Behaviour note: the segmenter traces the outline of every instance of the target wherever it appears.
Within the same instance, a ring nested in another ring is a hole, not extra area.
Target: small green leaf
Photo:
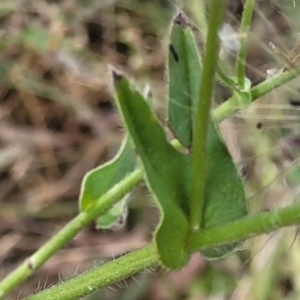
[[[127,206],[128,199],[130,194],[128,194],[121,200],[113,205],[114,206],[103,215],[99,217],[96,221],[96,229],[103,229],[118,230],[124,227],[125,225],[128,213],[128,204]]]
[[[88,172],[85,176],[82,182],[81,190],[79,200],[80,211],[86,211],[103,195],[115,185],[124,178],[131,172],[134,170],[136,163],[136,155],[134,151],[132,143],[128,137],[126,137],[123,142],[120,149],[115,158],[108,162]],[[106,213],[110,214],[110,210]]]
[[[187,147],[191,146],[192,139],[193,109],[198,98],[201,69],[200,60],[197,47],[193,33],[182,12],[179,12],[175,18],[171,30],[168,59],[168,68],[167,72],[168,76],[168,91],[169,95],[168,116],[168,122],[171,129],[180,142]]]
[[[248,210],[243,183],[241,177],[238,173],[237,169],[227,148],[221,138],[212,120],[211,120],[208,134],[207,149],[208,156],[206,177],[205,190],[205,199],[204,216],[202,228],[210,228],[235,221],[244,217],[248,214]],[[201,252],[209,259],[219,259],[233,252],[241,243],[233,243],[231,244],[217,247],[203,251]]]
[[[155,115],[141,94],[120,74],[113,72],[114,79],[117,93],[117,104],[127,130],[130,134],[135,144],[138,153],[142,161],[146,175],[146,181],[155,199],[160,210],[161,217],[160,222],[156,230],[154,237],[161,262],[165,267],[173,269],[182,267],[188,261],[188,256],[185,250],[185,244],[189,228],[188,222],[186,217],[189,192],[185,183],[190,170],[188,162],[189,157],[182,154],[175,150],[167,141],[164,132]]]
[[[243,89],[238,90],[240,91],[234,92],[237,94],[238,104],[239,109],[247,109],[252,102],[251,89],[251,82],[248,78],[244,78],[244,85]]]

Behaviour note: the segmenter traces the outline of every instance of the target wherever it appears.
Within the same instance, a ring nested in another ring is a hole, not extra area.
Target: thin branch
[[[32,296],[27,297],[23,300],[66,300],[77,299],[93,292],[96,290],[130,276],[143,269],[159,264],[154,244],[150,244],[149,246],[133,251],[121,257],[66,282],[52,287]],[[282,227],[297,225],[300,221],[300,205],[294,205],[289,207],[279,209],[272,211],[246,217],[237,221],[223,225],[193,233],[188,243],[188,248],[191,253],[199,250],[222,245],[236,241],[242,241],[260,234],[267,233]]]
[[[263,96],[278,87],[294,79],[300,75],[300,65],[299,65],[293,69],[288,70],[284,72],[281,72],[268,79],[251,89],[251,97],[253,101],[262,96]],[[238,102],[237,95],[234,95],[221,105],[215,109],[214,108],[213,114],[214,120],[218,123],[225,119],[234,113],[241,109],[237,104]]]
[[[127,176],[127,177],[101,197],[97,201],[91,208],[84,212],[80,213],[46,243],[31,256],[27,259],[17,268],[4,279],[0,284],[0,300],[11,291],[15,287],[26,279],[36,270],[42,265],[58,250],[86,226],[90,222],[106,212],[113,204],[119,201],[122,196],[132,189],[132,187],[139,183],[142,179],[142,170],[136,170]]]

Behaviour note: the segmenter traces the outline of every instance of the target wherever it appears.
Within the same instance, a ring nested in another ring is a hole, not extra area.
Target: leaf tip
[[[173,21],[174,23],[179,25],[180,26],[185,27],[189,27],[190,25],[185,14],[181,11],[178,11]]]
[[[113,84],[115,87],[117,83],[123,78],[124,78],[124,76],[122,72],[118,70],[114,67],[110,65],[108,68],[109,68],[109,70],[112,75]]]

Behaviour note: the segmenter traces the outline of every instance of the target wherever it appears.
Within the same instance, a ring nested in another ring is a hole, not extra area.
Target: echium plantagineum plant
[[[219,133],[217,124],[237,110],[247,107],[252,101],[294,78],[300,74],[299,66],[282,71],[253,88],[245,75],[246,42],[255,0],[246,0],[240,30],[241,32],[236,62],[236,74],[232,77],[226,77],[219,64],[219,40],[218,33],[226,0],[211,0],[207,28],[204,55],[200,56],[191,26],[182,12],[178,12],[172,21],[167,58],[168,94],[167,124],[176,138],[171,141],[167,140],[164,130],[152,108],[147,95],[143,95],[120,71],[110,68],[115,90],[115,100],[126,130],[126,135],[118,153],[113,160],[87,173],[82,183],[79,201],[80,213],[34,254],[0,283],[0,298],[2,298],[20,283],[26,279],[50,257],[89,223],[94,220],[99,227],[109,228],[126,216],[127,195],[134,186],[144,180],[155,201],[160,213],[160,219],[149,245],[131,252],[70,280],[26,298],[34,300],[43,299],[75,299],[91,293],[100,288],[128,277],[146,268],[159,265],[167,269],[179,269],[186,265],[192,252],[200,251],[207,259],[220,259],[229,254],[234,253],[244,240],[250,237],[300,222],[300,205],[296,205],[258,214],[249,214],[242,179]],[[219,79],[231,89],[233,96],[224,103],[212,111],[211,106],[216,70]]]

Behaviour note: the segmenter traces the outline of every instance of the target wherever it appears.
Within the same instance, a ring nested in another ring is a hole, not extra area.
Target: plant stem
[[[143,269],[158,264],[158,258],[153,244],[138,250],[133,251],[106,264],[64,283],[54,286],[35,295],[25,298],[25,300],[55,300],[63,300],[76,299],[95,291],[95,290],[122,279],[126,278]],[[203,229],[198,232],[192,233],[191,237],[188,243],[188,251],[193,252],[203,249],[250,238],[263,233],[266,233],[279,228],[298,224],[300,220],[300,205],[294,205],[289,207],[246,217],[240,220],[225,225],[219,226],[209,229]]]
[[[278,87],[294,79],[300,75],[300,64],[298,66],[285,72],[281,72],[270,78],[264,81],[258,85],[251,89],[251,97],[253,101],[262,96],[263,96]],[[221,105],[215,109],[214,109],[213,113],[213,117],[216,123],[218,123],[225,119],[240,109],[237,105],[238,101],[237,95],[234,95]]]
[[[210,247],[247,239],[261,234],[270,232],[279,228],[299,224],[300,220],[300,205],[293,205],[288,207],[275,210],[269,212],[265,212],[243,218],[243,219],[209,229],[202,230],[201,232],[194,233],[189,241],[188,246],[189,251],[193,252],[202,249],[208,248]]]
[[[79,276],[64,283],[54,286],[39,293],[25,298],[27,300],[68,300],[77,299],[93,292],[104,286],[108,285],[129,277],[140,271],[158,264],[158,258],[155,250],[154,243],[142,248],[131,252],[121,257],[111,261],[105,264]]]
[[[205,169],[206,155],[207,135],[210,117],[211,100],[213,91],[215,71],[217,66],[219,50],[219,44],[218,31],[221,21],[224,9],[227,1],[223,0],[210,0],[210,15],[208,23],[208,31],[206,41],[206,47],[204,57],[203,69],[201,77],[198,103],[197,105],[193,132],[192,153],[192,172],[193,176],[192,187],[192,193],[189,206],[190,216],[190,224],[192,231],[199,230],[202,220],[204,201]]]
[[[27,259],[17,268],[4,279],[0,284],[0,300],[2,298],[20,283],[26,279],[68,241],[72,239],[78,232],[94,219],[103,214],[115,203],[134,186],[142,180],[142,170],[136,170],[130,174],[122,181],[111,189],[104,195],[100,197],[92,207],[86,211],[80,213],[63,228],[57,233],[45,244],[30,257]]]
[[[230,89],[235,91],[237,92],[240,90],[237,87],[236,82],[231,78],[226,75],[223,70],[220,64],[219,64],[217,68],[217,74],[218,78],[223,84],[227,85]]]
[[[247,50],[247,42],[250,26],[251,21],[255,3],[255,0],[247,0],[244,6],[244,9],[241,23],[240,34],[240,45],[236,60],[236,73],[238,85],[239,85],[241,89],[244,89],[245,69]]]

